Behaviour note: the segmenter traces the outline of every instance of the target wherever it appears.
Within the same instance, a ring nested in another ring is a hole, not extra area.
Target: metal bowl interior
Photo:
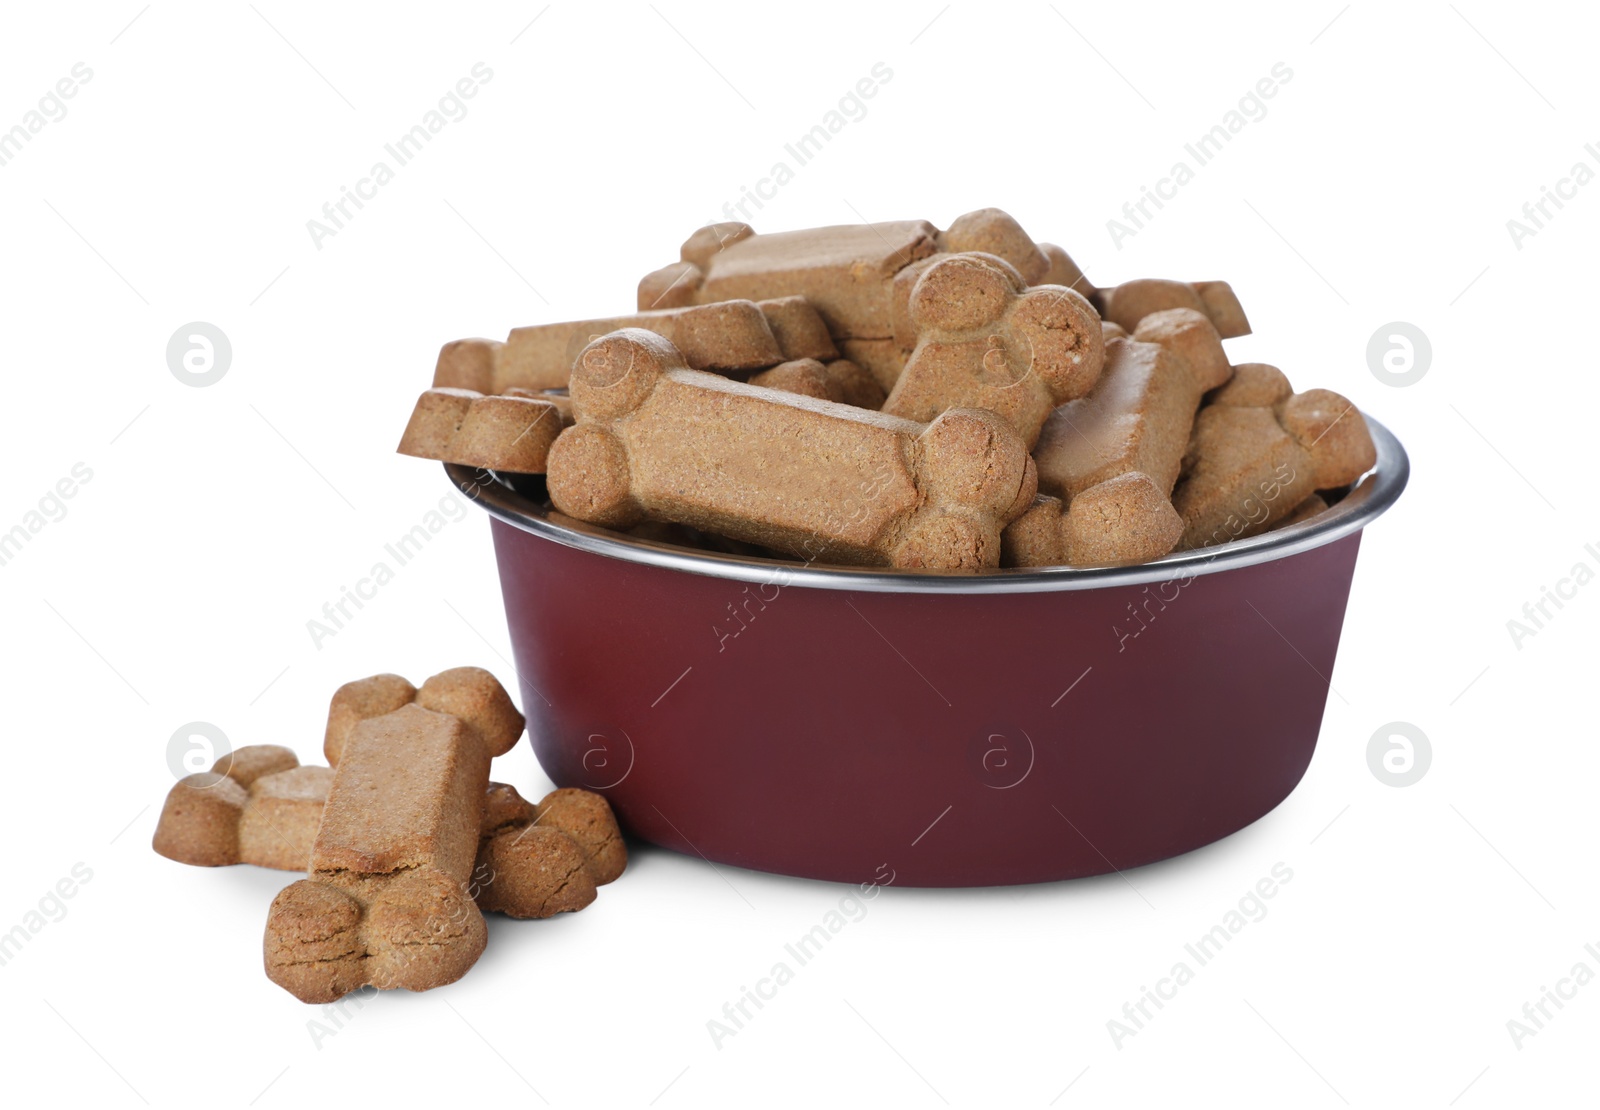
[[[1409,480],[1409,460],[1404,448],[1384,424],[1365,416],[1377,453],[1376,464],[1327,510],[1306,522],[1213,547],[1176,553],[1139,565],[1095,568],[1058,567],[942,573],[806,564],[793,560],[742,557],[651,542],[576,521],[551,519],[550,509],[479,470],[454,464],[444,464],[453,485],[497,519],[570,547],[612,558],[737,581],[767,583],[780,571],[786,586],[870,592],[956,593],[1016,593],[1090,589],[1160,582],[1179,576],[1211,574],[1256,565],[1321,547],[1359,531],[1394,504]]]

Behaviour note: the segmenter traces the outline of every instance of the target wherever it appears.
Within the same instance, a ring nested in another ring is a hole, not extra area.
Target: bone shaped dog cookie
[[[720,224],[699,229],[682,245],[679,261],[645,276],[638,285],[638,304],[640,311],[745,298],[756,300],[802,294],[821,315],[834,339],[881,339],[893,337],[891,285],[895,274],[909,263],[938,251],[938,229],[924,220],[834,226],[758,235],[745,224]]]
[[[305,870],[334,771],[327,767],[301,766],[288,749],[265,745],[244,748],[219,760],[212,770],[186,776],[173,786],[165,801],[153,840],[154,851],[174,861],[200,866],[224,866],[241,863],[286,870]],[[287,755],[288,763],[259,774],[242,773],[247,763],[270,753]]]
[[[479,339],[457,340],[441,349],[433,386],[420,395],[397,449],[402,454],[512,474],[543,473],[548,450],[563,426],[571,423],[566,388],[573,359],[592,338],[630,325],[668,336],[691,367],[741,377],[759,371],[769,387],[816,395],[875,409],[882,404],[883,392],[869,373],[842,358],[818,312],[800,295],[755,302],[741,300],[647,312],[607,319],[556,323],[514,329],[505,342]]]
[[[1064,249],[1035,241],[1005,212],[990,207],[961,215],[943,232],[922,219],[853,225],[758,235],[745,223],[714,224],[697,230],[681,247],[680,260],[647,276],[640,281],[638,303],[641,309],[709,302],[730,297],[758,297],[801,292],[815,304],[846,357],[872,374],[885,390],[891,389],[915,341],[907,306],[912,287],[927,266],[952,253],[981,251],[1003,258],[1030,284],[1060,284],[1087,294],[1093,290]]]
[[[980,253],[1000,258],[1013,268],[1027,286],[1050,285],[1070,288],[1086,298],[1096,291],[1063,249],[1050,243],[1036,243],[1012,216],[999,209],[989,208],[963,214],[937,236],[939,252],[909,264],[895,274],[891,293],[894,336],[902,361],[918,344],[918,328],[909,307],[913,289],[927,269],[955,254]]]
[[[1284,396],[1289,383],[1270,366],[1254,364],[1246,381],[1219,391],[1218,398],[1199,412],[1184,462],[1184,477],[1173,493],[1173,504],[1185,524],[1178,547],[1185,549],[1206,547],[1266,531],[1290,515],[1317,490],[1339,488],[1354,481],[1374,465],[1377,455],[1364,419],[1352,403],[1337,393],[1319,388]],[[1246,400],[1267,400],[1266,405],[1241,404]]]
[[[542,324],[513,329],[506,340],[464,339],[445,344],[439,353],[433,387],[466,389],[483,394],[500,394],[512,389],[537,390],[566,387],[573,358],[595,337],[626,327],[640,327],[668,337],[695,369],[729,373],[745,372],[773,366],[788,359],[813,358],[827,362],[840,356],[820,316],[804,297],[787,295],[758,303],[743,298],[653,310],[610,318]]]
[[[1168,553],[1179,539],[1183,525],[1168,499],[1178,476],[1202,395],[1228,381],[1232,372],[1215,329],[1204,315],[1192,309],[1173,309],[1145,316],[1130,338],[1110,341],[1104,371],[1091,392],[1054,410],[1047,419],[1034,451],[1042,491],[1065,502],[1065,560],[1075,565],[1148,561]],[[1027,518],[1010,526],[1017,531],[1010,541],[1014,559],[1049,558],[1049,549],[1022,543],[1022,532],[1040,527],[1048,508],[1036,507]]]
[[[1100,321],[1084,297],[1064,287],[1040,286],[1028,288],[1016,270],[995,256],[974,253],[950,256],[929,267],[918,280],[910,298],[909,311],[917,327],[918,341],[882,411],[917,421],[929,421],[951,407],[988,408],[1007,419],[1031,448],[1052,409],[1086,392],[1100,376],[1104,354]]]
[[[157,852],[171,860],[197,866],[244,864],[284,870],[306,871],[334,773],[331,767],[301,766],[290,750],[269,744],[244,747],[220,758],[211,771],[185,776],[168,793],[152,844]],[[626,847],[608,803],[599,795],[577,789],[555,790],[535,807],[509,785],[491,782],[486,790],[478,857],[473,877],[479,907],[518,917],[541,917],[581,908],[594,899],[593,887],[614,881],[626,866]],[[524,835],[534,825],[565,835],[577,848],[589,881],[569,875],[572,849],[552,838]]]
[[[1002,532],[1002,565],[1007,567],[1074,566],[1101,566],[1147,561],[1171,552],[1182,525],[1168,498],[1146,474],[1135,471],[1108,478],[1072,500],[1070,507],[1054,496],[1040,494],[1030,508]]]
[[[549,449],[564,425],[558,405],[550,400],[518,395],[488,395],[461,388],[430,388],[420,396],[397,449],[401,454],[512,473],[543,473]]]
[[[602,797],[582,790],[554,791],[535,807],[506,784],[491,784],[486,800],[472,891],[481,912],[499,912],[515,918],[545,918],[582,909],[595,900],[596,886],[616,880],[626,865],[626,849],[608,804]],[[567,794],[582,795],[580,800],[565,798]]]
[[[1117,286],[1096,291],[1095,302],[1104,318],[1119,325],[1131,333],[1142,319],[1149,314],[1174,308],[1189,308],[1207,315],[1223,339],[1250,334],[1251,329],[1242,306],[1230,285],[1223,280],[1186,283],[1165,279],[1146,278],[1128,281]]]
[[[988,411],[955,409],[928,425],[852,407],[738,383],[687,369],[673,345],[651,333],[628,328],[594,342],[574,365],[571,389],[577,423],[559,437],[549,457],[548,486],[555,508],[571,517],[612,527],[629,528],[649,516],[814,559],[865,565],[958,569],[998,565],[1000,528],[1030,504],[1037,486],[1033,464],[1021,440],[1004,420]]]
[[[1041,284],[1065,252],[1053,259],[1044,246],[1035,242],[1013,217],[998,208],[985,208],[966,213],[952,221],[949,227],[938,235],[938,245],[943,253],[984,253],[1001,258],[1014,268],[1028,285]]]
[[[337,764],[348,738],[363,721],[389,714],[411,704],[461,717],[487,738],[496,752],[510,749],[522,731],[523,719],[492,675],[477,668],[459,668],[430,678],[419,690],[398,674],[380,674],[344,684],[331,697],[323,751],[331,764]],[[600,795],[576,789],[556,790],[527,813],[517,807],[526,805],[511,787],[489,791],[484,830],[485,839],[511,825],[532,825],[566,834],[578,845],[597,886],[614,881],[626,865],[626,847],[609,806]],[[501,865],[493,870],[503,875],[512,860],[509,843],[495,837]],[[533,851],[531,841],[518,865],[522,872],[542,853]],[[501,900],[510,905],[512,899],[522,896],[504,892]],[[504,909],[515,916],[544,916]],[[496,801],[503,803],[500,812],[513,816],[497,816]]]
[[[411,704],[462,718],[482,736],[497,755],[511,748],[522,733],[524,720],[494,676],[481,668],[464,667],[448,670],[430,678],[419,689],[397,674],[381,674],[343,684],[331,697],[324,739],[324,754],[331,766],[338,766],[348,736],[361,721],[390,713]]]
[[[405,697],[409,684],[391,675],[331,711],[326,751],[336,770],[311,855],[309,876],[280,891],[269,912],[264,945],[267,976],[304,1001],[330,1001],[364,985],[422,990],[454,981],[467,971],[483,951],[487,931],[471,893],[490,759],[507,751],[521,734],[523,719],[493,676],[476,668],[460,668],[437,675]],[[387,700],[401,705],[382,715],[364,715]]]

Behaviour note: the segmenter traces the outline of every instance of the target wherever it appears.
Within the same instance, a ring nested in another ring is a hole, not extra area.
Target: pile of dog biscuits
[[[532,805],[511,786],[489,781],[490,759],[511,749],[523,731],[524,718],[488,671],[466,666],[434,675],[419,688],[389,673],[347,683],[332,698],[324,742],[329,767],[301,766],[291,750],[271,744],[245,747],[221,757],[211,770],[183,777],[168,793],[152,844],[159,855],[194,866],[246,864],[308,873],[276,896],[267,917],[263,956],[268,977],[304,1002],[327,1003],[365,986],[422,990],[454,982],[467,972],[485,949],[487,911],[518,918],[545,918],[582,909],[595,900],[597,887],[616,880],[627,864],[627,849],[606,799],[587,790],[559,789]]]
[[[1318,388],[1296,394],[1281,371],[1265,364],[1231,365],[1221,341],[1251,332],[1243,309],[1227,282],[1142,279],[1095,289],[1061,247],[1036,242],[1007,213],[988,208],[960,216],[946,231],[919,220],[758,234],[742,223],[707,225],[688,237],[677,261],[643,277],[632,315],[516,328],[505,339],[448,342],[401,438],[400,453],[480,468],[546,496],[557,515],[650,539],[815,563],[942,571],[1011,567],[1124,565],[1215,545],[1312,518],[1376,463],[1364,417],[1342,395]]]

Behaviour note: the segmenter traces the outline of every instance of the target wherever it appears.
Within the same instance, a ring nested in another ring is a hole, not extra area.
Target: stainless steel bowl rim
[[[1396,502],[1409,479],[1409,461],[1402,445],[1384,425],[1369,416],[1366,420],[1377,450],[1376,464],[1345,497],[1311,520],[1256,536],[1198,550],[1175,553],[1151,562],[1130,566],[1089,568],[1053,567],[945,573],[807,564],[789,560],[747,557],[694,550],[641,540],[579,522],[559,523],[548,519],[548,510],[474,468],[445,463],[445,469],[455,487],[496,518],[529,533],[578,550],[633,563],[749,583],[868,592],[913,593],[1024,593],[1105,588],[1174,581],[1268,563],[1332,543],[1362,529]]]

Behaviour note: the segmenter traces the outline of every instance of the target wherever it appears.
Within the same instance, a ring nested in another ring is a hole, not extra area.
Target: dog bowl
[[[823,880],[939,887],[1044,882],[1127,869],[1190,851],[1243,828],[1276,807],[1302,779],[1318,737],[1362,530],[1401,495],[1410,469],[1401,444],[1369,417],[1378,463],[1324,514],[1278,531],[1129,568],[1004,570],[946,575],[824,566],[732,556],[642,541],[563,518],[478,471],[447,465],[451,480],[489,513],[528,731],[541,765],[556,784],[602,792],[634,837],[713,862]]]

